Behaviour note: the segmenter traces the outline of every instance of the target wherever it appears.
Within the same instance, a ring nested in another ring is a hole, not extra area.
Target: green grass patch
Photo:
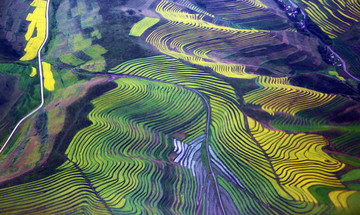
[[[340,160],[340,161],[351,165],[354,166],[360,167],[360,159],[359,159],[352,157],[344,155],[333,155],[337,158],[336,159]]]
[[[77,76],[72,73],[71,71],[64,69],[63,68],[60,72],[60,74],[61,74],[64,85],[66,87],[70,86],[78,82],[78,80]]]
[[[83,50],[91,46],[92,40],[93,39],[84,39],[81,33],[71,36],[69,40],[70,44],[73,44],[73,50],[74,52]]]
[[[78,58],[71,53],[68,54],[67,54],[60,56],[61,63],[62,62],[69,65],[76,66],[80,65],[80,64],[84,63],[84,61]]]
[[[328,195],[329,192],[336,190],[341,190],[341,188],[334,188],[325,186],[321,186],[317,185],[309,188],[310,193],[317,199],[319,203],[321,203],[329,205],[333,205],[333,204]]]
[[[97,30],[95,30],[92,32],[91,33],[91,37],[96,37],[97,39],[101,39],[102,37],[101,32],[100,34],[99,30],[95,29]]]
[[[341,182],[345,182],[350,181],[359,180],[360,178],[360,169],[356,169],[352,170],[345,174],[341,176]]]
[[[142,35],[145,31],[156,24],[161,20],[158,18],[145,17],[140,21],[134,24],[130,31],[129,35],[133,36],[137,36],[138,37]]]
[[[101,55],[106,53],[107,51],[106,49],[99,45],[94,45],[90,47],[85,50],[84,49],[84,53],[94,59],[98,59],[101,58]]]

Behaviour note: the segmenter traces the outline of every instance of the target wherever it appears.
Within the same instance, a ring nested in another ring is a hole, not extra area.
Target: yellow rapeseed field
[[[31,6],[36,7],[33,13],[29,13],[26,19],[27,20],[31,22],[28,27],[28,30],[25,36],[25,38],[28,42],[24,50],[27,53],[19,60],[24,61],[26,61],[34,59],[37,55],[37,53],[46,36],[46,15],[45,17],[47,1],[42,0],[34,0],[31,4]],[[34,38],[33,36],[35,28],[36,28],[36,35]]]

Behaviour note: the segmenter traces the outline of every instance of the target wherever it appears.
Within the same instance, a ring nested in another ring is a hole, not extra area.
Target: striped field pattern
[[[340,0],[339,1],[333,0],[318,0],[312,1],[302,0],[301,2],[306,6],[305,10],[312,20],[317,23],[322,30],[331,38],[335,38],[350,29],[353,24],[359,22],[360,18],[360,5],[359,1],[353,0],[348,1]]]
[[[320,185],[332,187],[344,187],[333,173],[343,169],[343,164],[333,159],[320,150],[324,145],[324,139],[317,135],[309,136],[304,134],[293,137],[294,148],[301,144],[306,148],[299,148],[298,156],[309,164],[318,162],[318,166],[322,169],[318,174],[324,177],[320,181],[318,176],[311,176],[313,172],[307,172],[293,163],[293,167],[287,170],[288,173],[280,173],[282,166],[278,164],[279,170],[275,170],[274,162],[270,157],[271,153],[266,151],[265,146],[261,144],[261,138],[250,132],[254,122],[247,124],[247,120],[241,111],[235,97],[234,90],[224,82],[213,77],[207,77],[205,73],[183,65],[173,59],[160,56],[143,59],[139,59],[126,63],[114,68],[113,73],[143,77],[162,81],[166,81],[193,88],[206,95],[209,100],[211,111],[210,147],[213,155],[211,155],[216,171],[220,171],[218,181],[224,191],[220,192],[225,196],[232,196],[233,201],[237,201],[236,211],[243,211],[244,204],[251,211],[261,213],[272,213],[276,211],[283,213],[293,213],[294,211],[308,213],[313,209],[315,214],[327,209],[326,205],[319,205],[317,201],[308,190],[309,186]],[[314,150],[314,154],[319,153],[320,158],[307,157],[309,147]],[[322,168],[325,160],[333,164],[326,168]],[[286,147],[284,152],[291,154],[292,147]],[[233,181],[228,178],[236,178],[238,183],[230,185]],[[211,80],[211,85],[206,83]],[[280,159],[274,156],[274,160]],[[282,136],[286,135],[283,131]],[[241,192],[242,197],[238,196]]]
[[[287,24],[287,20],[274,10],[277,7],[268,7],[268,2],[257,0],[242,0],[244,1],[236,0],[199,0],[202,4],[206,5],[206,10],[214,15],[219,18],[228,22],[230,26],[237,28],[246,27],[246,28],[265,29],[273,28],[274,29],[286,29]]]
[[[86,88],[86,94],[61,112],[67,115],[62,126],[57,124],[61,141],[55,141],[53,152],[58,163],[40,165],[21,180],[0,185],[0,214],[215,214],[352,214],[360,210],[357,202],[360,197],[359,123],[354,120],[360,119],[360,99],[346,79],[335,81],[329,77],[323,82],[313,79],[310,73],[334,71],[309,44],[318,45],[317,39],[296,31],[280,8],[274,8],[275,2],[262,0],[141,0],[137,1],[121,1],[114,9],[120,17],[132,20],[122,29],[111,29],[126,37],[119,49],[92,49],[91,54],[104,53],[104,63],[117,50],[124,52],[121,59],[110,59],[111,63],[119,61],[117,66],[95,73],[88,73],[51,62],[50,89],[65,87],[63,80],[77,78],[84,85],[100,76],[105,84]],[[321,7],[315,1],[299,0],[308,6],[304,9],[330,37],[335,37],[346,31],[348,24],[359,21],[358,1],[319,0]],[[49,118],[34,117],[34,134],[45,128],[52,132],[51,123],[55,114],[49,114]],[[64,96],[71,96],[69,85],[69,95],[57,94],[58,88],[48,96],[48,112],[57,107]],[[302,85],[296,81],[300,74],[308,72],[312,83]],[[309,70],[295,71],[296,67],[310,61]],[[131,50],[146,47],[134,58]],[[330,93],[336,86],[349,92]],[[254,21],[263,22],[253,28],[248,27]],[[339,8],[336,13],[332,10],[334,4]],[[103,33],[104,39],[92,42],[108,41]]]
[[[256,105],[261,105],[262,109],[272,115],[276,112],[280,112],[294,116],[297,112],[321,106],[331,101],[335,96],[295,86],[291,86],[287,78],[275,78],[263,76],[257,78],[256,82],[261,88],[258,89],[249,93],[244,96],[244,102]]]
[[[249,117],[248,119],[250,130],[255,139],[260,145],[268,156],[273,167],[285,192],[298,201],[317,202],[307,189],[315,184],[322,184],[334,187],[343,187],[343,186],[333,173],[342,169],[344,165],[321,150],[326,144],[326,142],[322,136],[302,133],[296,134],[287,134],[284,132],[267,129]],[[292,148],[294,150],[288,150],[288,148]]]
[[[329,121],[331,116],[331,112],[334,112],[338,108],[347,104],[347,100],[340,96],[336,96],[336,97],[324,105],[301,111],[297,112],[295,116],[290,115],[286,115],[278,116],[276,119],[272,120],[271,125],[278,129],[284,130],[295,131],[307,131],[324,130],[329,129],[328,121]]]
[[[322,149],[326,144],[323,136],[303,133],[293,134],[269,129],[244,114],[237,99],[234,88],[224,81],[203,71],[184,64],[176,59],[162,55],[126,61],[108,72],[115,76],[118,87],[91,101],[95,108],[88,114],[92,124],[78,132],[65,152],[66,160],[53,175],[36,181],[1,189],[0,195],[8,197],[0,200],[0,207],[4,213],[26,212],[27,214],[50,213],[119,214],[197,214],[220,214],[224,212],[228,214],[250,213],[261,214],[319,214],[329,210],[329,206],[318,200],[310,188],[314,186],[324,186],[331,190],[342,189],[345,193],[328,193],[334,206],[342,206],[357,193],[348,191],[334,174],[344,168],[344,164],[326,154]],[[287,83],[286,79],[273,79],[281,85]]]
[[[207,15],[201,14],[190,14],[184,11],[184,8],[164,0],[163,0],[156,6],[156,11],[169,22],[160,26],[154,31],[147,36],[146,41],[163,53],[176,58],[185,60],[198,65],[209,67],[216,72],[225,76],[239,78],[253,78],[257,76],[245,73],[245,65],[239,64],[225,64],[210,56],[210,52],[238,49],[262,44],[272,40],[274,36],[268,31],[250,30],[241,30],[228,27],[218,26],[204,20]]]
[[[92,125],[80,131],[74,138],[66,152],[68,161],[58,168],[58,173],[45,179],[28,184],[12,187],[1,191],[1,195],[8,195],[7,199],[0,199],[0,206],[3,212],[14,212],[18,210],[37,213],[64,213],[74,211],[88,214],[111,213],[154,213],[159,210],[160,204],[164,204],[165,208],[186,213],[193,213],[195,208],[184,207],[184,205],[191,205],[192,198],[181,198],[182,195],[195,198],[195,194],[187,191],[197,189],[197,185],[187,167],[175,166],[166,158],[167,153],[171,153],[173,149],[171,142],[171,134],[178,132],[188,135],[183,141],[194,139],[194,137],[203,135],[205,123],[204,109],[200,99],[189,90],[168,84],[130,78],[124,78],[116,81],[119,87],[93,101],[95,107],[89,115]],[[168,190],[178,190],[178,193],[169,194],[162,187],[162,180],[172,181],[173,187]],[[14,202],[24,190],[28,190],[25,195],[20,207]],[[165,175],[167,168],[176,175]],[[137,212],[139,204],[143,206],[143,210]],[[33,195],[39,195],[38,199],[28,198]],[[174,200],[172,205],[171,200],[169,195],[173,195]],[[184,178],[186,171],[189,177]],[[40,188],[33,190],[34,186]],[[59,194],[54,194],[53,189]],[[52,204],[53,199],[58,199]]]

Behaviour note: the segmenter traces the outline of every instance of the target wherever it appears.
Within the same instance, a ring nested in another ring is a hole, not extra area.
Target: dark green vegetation
[[[28,13],[34,10],[30,6],[31,1],[20,1],[5,0],[1,1],[0,14],[0,63],[16,62],[24,53],[23,50],[26,44],[25,35],[27,31],[28,22],[25,20]]]
[[[93,41],[98,43],[104,47],[108,51],[103,55],[107,60],[107,69],[114,67],[120,63],[131,59],[151,56],[155,54],[153,50],[145,48],[143,42],[140,41],[133,37],[129,36],[129,33],[132,26],[143,18],[143,15],[137,10],[130,10],[133,12],[127,11],[119,10],[120,7],[124,5],[127,1],[119,1],[108,3],[110,2],[104,1],[99,1],[100,9],[99,13],[103,18],[103,23],[99,26],[99,30],[102,35],[113,35],[110,37],[105,36],[100,39]],[[112,7],[107,7],[110,3]]]
[[[350,85],[342,82],[343,81],[338,80],[322,74],[311,73],[307,73],[305,74],[301,74],[295,75],[290,78],[290,82],[292,85],[306,88],[314,90],[325,93],[330,93],[337,94],[348,95],[356,97],[359,97],[359,92]]]
[[[348,65],[349,71],[358,76],[360,69],[360,37],[359,39],[360,29],[359,31],[360,25],[356,24],[347,32],[335,39],[334,40],[334,48],[339,54],[345,58]]]
[[[20,56],[15,50],[14,51],[9,43],[8,45],[8,41],[4,40],[0,40],[0,57],[1,61],[0,62],[3,63],[11,61],[14,61],[21,57]]]
[[[196,4],[201,8],[223,21],[229,21],[229,26],[235,28],[243,28],[267,30],[283,30],[289,27],[291,22],[285,18],[285,14],[279,13],[275,2],[271,1],[265,2],[270,5],[270,8],[265,8],[263,4],[260,1],[253,3],[249,1],[240,2],[221,0],[195,0]]]
[[[0,184],[1,188],[9,187],[38,180],[52,175],[58,172],[56,168],[63,164],[67,159],[65,152],[69,144],[78,131],[86,127],[91,125],[91,121],[89,121],[87,117],[89,113],[93,108],[93,106],[90,102],[91,100],[116,87],[115,82],[108,82],[106,83],[97,85],[89,89],[85,96],[75,102],[67,107],[64,124],[62,129],[55,139],[54,148],[45,164],[35,169],[31,172],[26,174],[25,176],[16,178],[6,183]],[[47,134],[47,113],[39,113],[35,125],[35,129],[39,132],[40,138],[44,138]]]
[[[324,44],[328,45],[332,45],[333,42],[332,41],[329,37],[329,36],[324,33],[316,23],[315,23],[307,16],[305,20],[306,25],[308,30],[319,38]]]
[[[0,92],[0,118],[2,121],[0,129],[0,139],[4,142],[10,132],[18,121],[27,114],[37,107],[40,102],[40,98],[39,81],[37,78],[30,78],[29,76],[31,72],[31,66],[22,66],[15,64],[0,64],[1,77],[0,82],[1,89]]]

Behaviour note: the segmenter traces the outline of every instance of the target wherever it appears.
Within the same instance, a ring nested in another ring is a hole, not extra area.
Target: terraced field
[[[21,114],[41,101],[41,106],[23,120],[13,136],[0,154],[0,214],[356,214],[360,209],[358,202],[360,195],[360,146],[360,106],[359,85],[357,80],[345,75],[339,66],[329,64],[321,52],[323,45],[317,36],[295,26],[293,19],[283,11],[276,1],[264,0],[237,1],[191,0],[84,1],[80,0],[52,0],[49,30],[40,27],[45,15],[41,11],[44,0],[35,0],[30,6],[35,8],[29,15],[28,31],[22,34],[29,42],[23,47],[26,56],[0,66],[0,111],[0,140],[5,139]],[[330,38],[343,37],[357,20],[357,2],[330,2],[296,1],[301,8],[297,17],[302,16],[302,9]],[[50,37],[43,51],[35,44],[46,30],[50,31]],[[39,62],[32,61],[40,53]],[[39,75],[40,83],[34,80]]]
[[[339,56],[346,58],[345,62],[349,64],[348,68],[355,78],[359,76],[359,57],[360,53],[358,49],[358,42],[356,38],[358,34],[357,30],[359,25],[360,17],[360,3],[357,1],[337,1],[333,0],[319,1],[307,1],[298,1],[299,5],[303,8],[309,18],[319,26],[321,32],[317,32],[318,35],[324,34],[333,40],[327,41],[327,43],[335,43],[334,49],[338,52]]]
[[[299,61],[308,61],[313,58],[312,64],[319,64],[314,62],[318,56],[312,54],[310,50],[292,51],[292,48],[284,44],[284,40],[291,40],[290,34],[295,32],[285,31],[282,33],[265,30],[257,30],[239,29],[213,24],[216,20],[211,21],[207,21],[211,17],[204,14],[195,14],[189,13],[185,7],[164,0],[159,3],[154,10],[169,22],[160,26],[155,30],[146,36],[146,41],[155,47],[161,52],[170,56],[188,61],[194,64],[209,67],[216,72],[227,77],[252,78],[257,77],[245,72],[246,68],[253,73],[252,71],[260,66],[264,66],[264,60],[270,62],[275,58],[283,58],[287,60],[290,67],[294,66]],[[259,54],[264,55],[271,50],[273,53],[267,60],[249,59],[249,55],[256,58]],[[293,55],[298,60],[288,59]],[[314,42],[305,40],[305,42],[310,44]],[[265,47],[270,43],[272,47]],[[235,55],[238,59],[234,60]],[[136,23],[133,28],[137,27]],[[223,56],[219,60],[219,56]]]
[[[359,22],[360,18],[360,6],[359,2],[355,1],[341,1],[328,0],[324,1],[301,1],[302,4],[306,5],[305,10],[308,14],[330,38],[334,38],[345,32],[355,23]]]
[[[230,22],[232,27],[243,27],[263,29],[280,29],[284,30],[289,25],[289,21],[285,17],[283,14],[279,13],[279,9],[275,6],[275,2],[269,1],[249,0],[245,1],[241,1],[233,0],[227,1],[219,0],[221,1],[209,0],[201,0],[197,1],[200,5],[204,5],[206,7],[207,11],[225,20]]]
[[[299,87],[291,86],[287,78],[260,77],[255,81],[260,87],[259,89],[244,95],[244,102],[256,105],[261,105],[262,109],[272,115],[274,115],[274,111],[292,115],[293,116],[297,113],[301,111],[309,109],[318,107],[326,104],[334,99],[335,95],[330,95]]]

